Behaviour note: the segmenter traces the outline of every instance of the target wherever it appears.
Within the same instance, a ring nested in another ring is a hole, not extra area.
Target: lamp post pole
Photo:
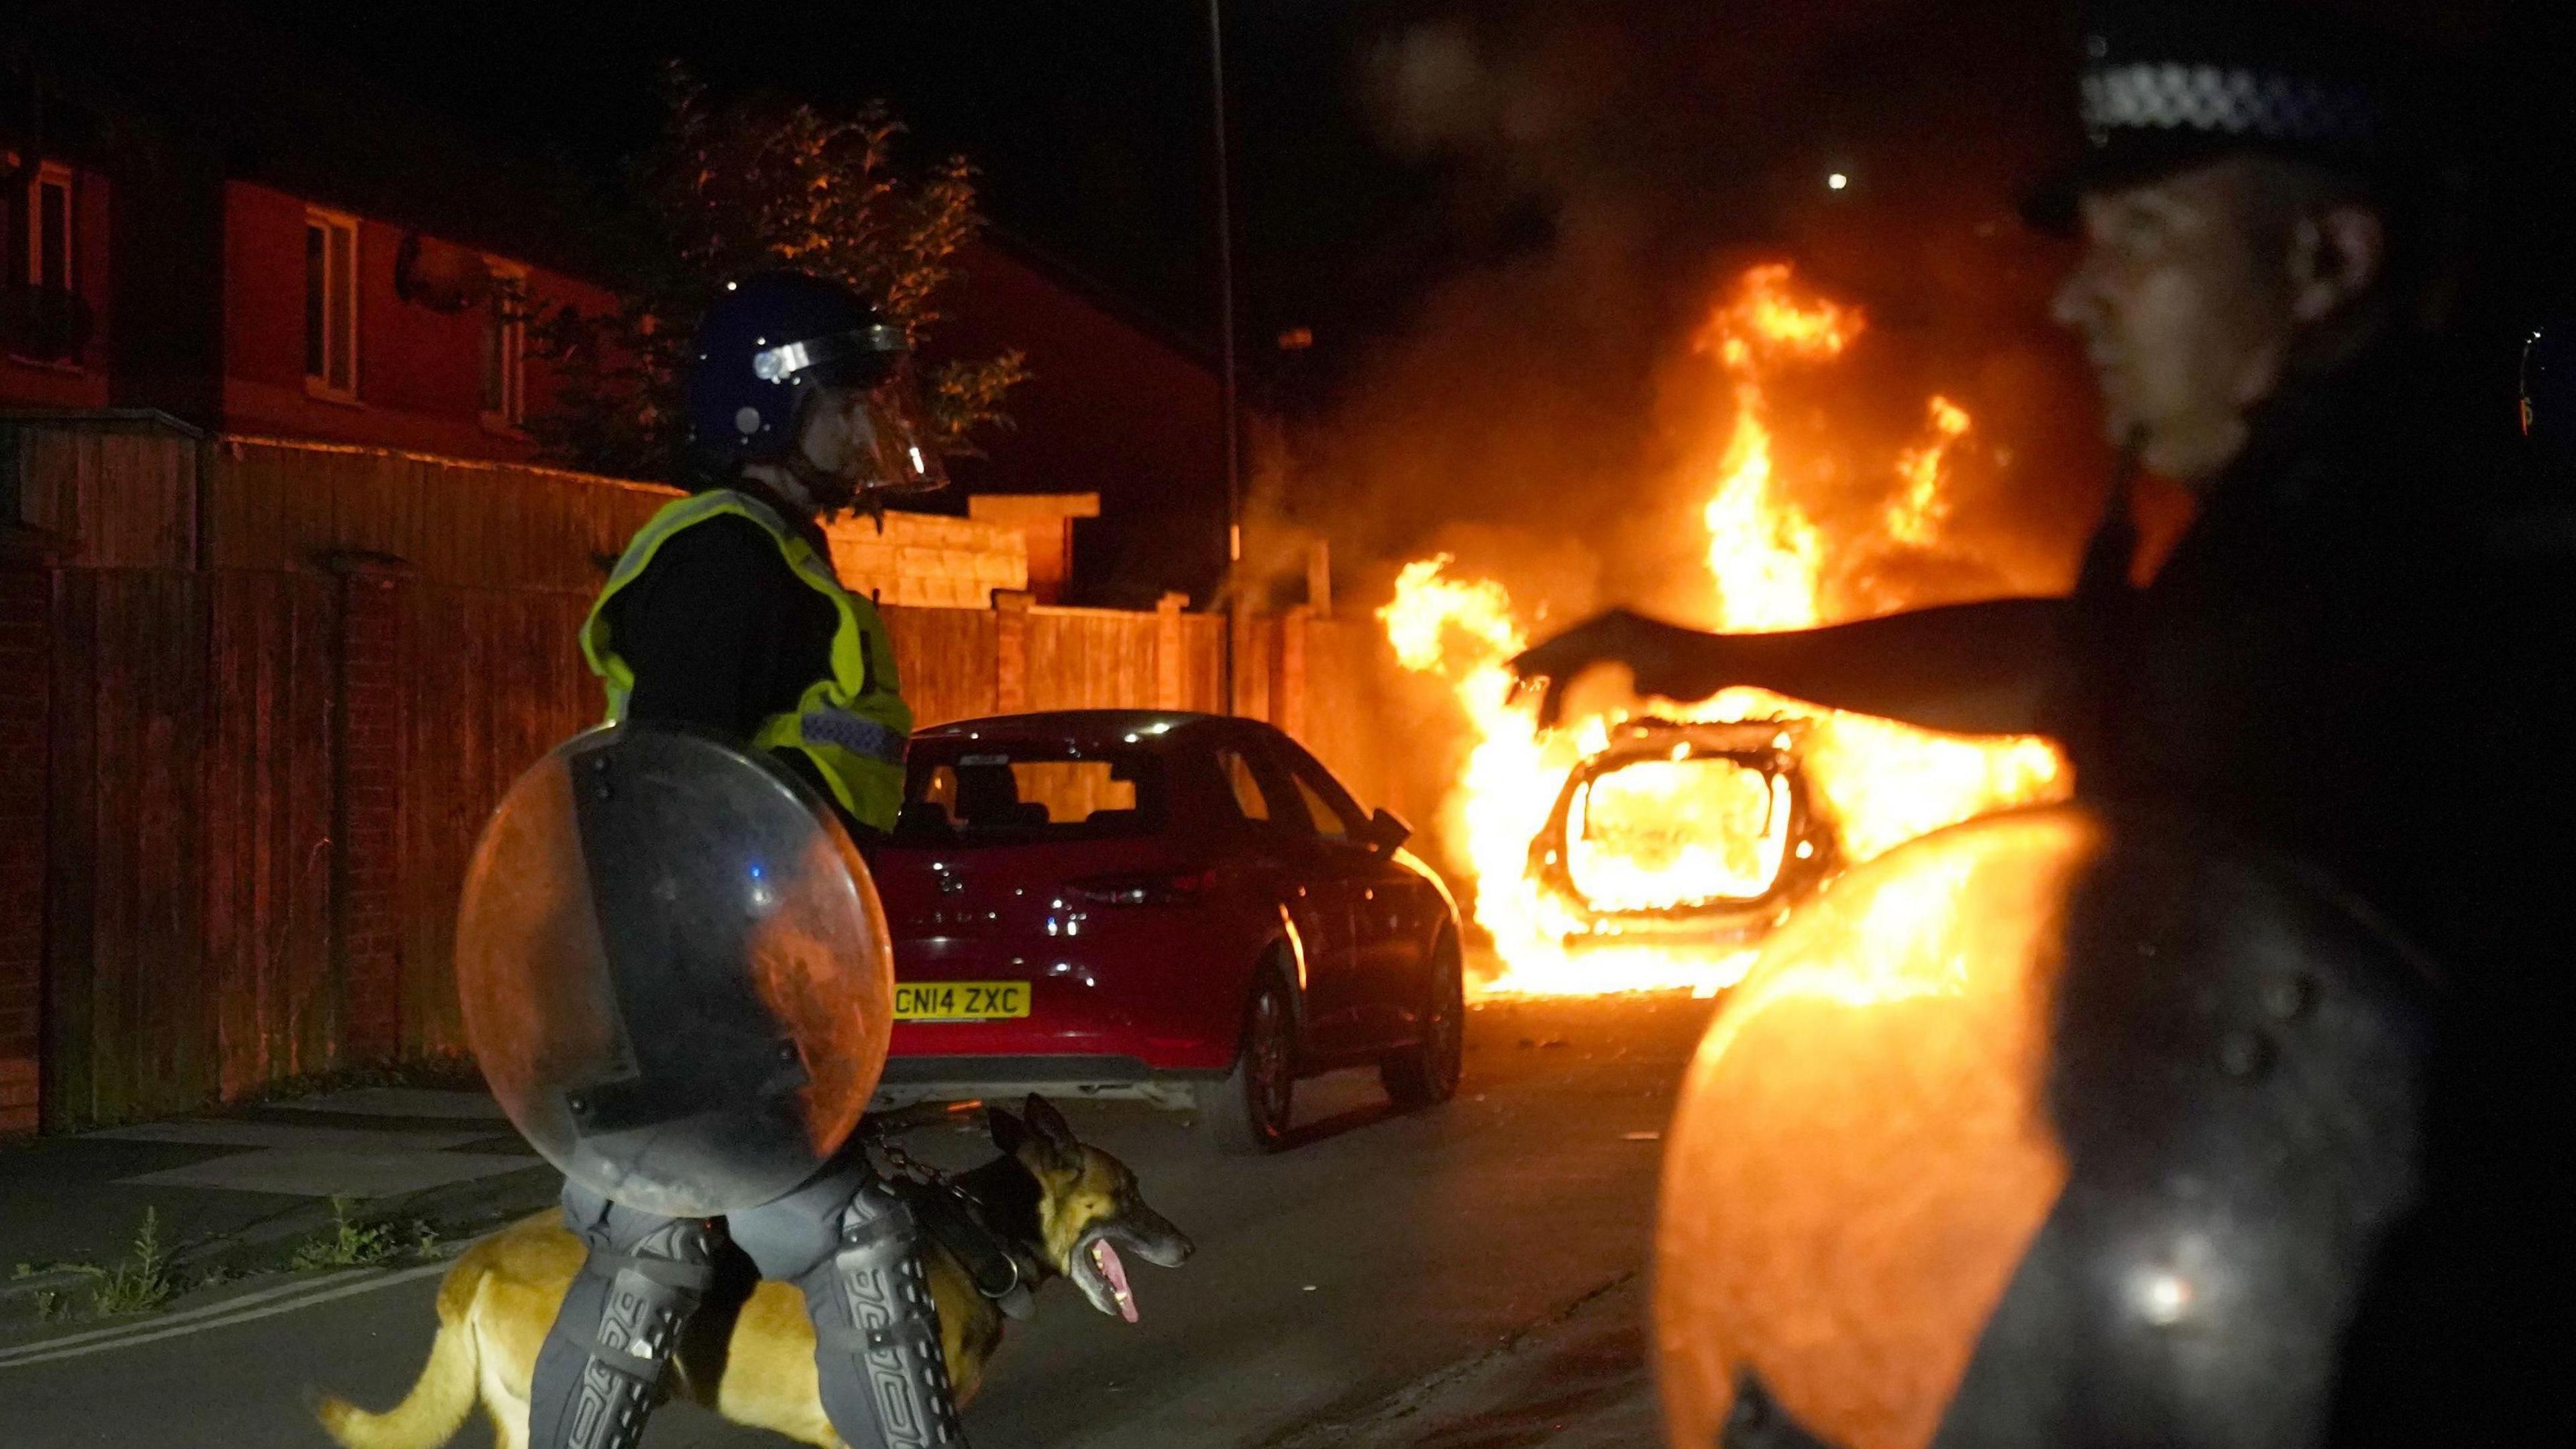
[[[1220,336],[1226,500],[1225,566],[1220,583],[1226,626],[1221,661],[1225,712],[1232,713],[1236,707],[1236,638],[1242,606],[1234,575],[1242,552],[1239,426],[1235,333],[1235,291],[1233,278],[1226,103],[1220,0],[1208,0],[1216,175]]]

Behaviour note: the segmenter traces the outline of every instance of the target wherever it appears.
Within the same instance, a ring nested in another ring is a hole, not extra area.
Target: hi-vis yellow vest
[[[756,523],[776,542],[791,570],[832,604],[838,621],[830,646],[830,670],[803,691],[794,709],[771,715],[761,723],[752,742],[758,749],[798,749],[811,759],[840,805],[858,821],[882,831],[892,829],[902,798],[905,750],[914,717],[900,696],[900,681],[890,640],[874,603],[843,588],[829,565],[765,503],[739,492],[713,489],[666,505],[636,534],[614,569],[583,625],[580,638],[585,660],[607,685],[609,723],[622,720],[634,683],[633,670],[616,651],[605,615],[609,601],[644,572],[662,546],[683,529],[719,516],[736,515]]]

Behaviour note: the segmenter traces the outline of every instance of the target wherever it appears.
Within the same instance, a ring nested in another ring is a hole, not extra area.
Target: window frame
[[[48,191],[58,191],[62,198],[60,234],[63,291],[76,299],[81,295],[79,169],[70,164],[39,157],[25,185],[23,213],[26,220],[23,236],[7,229],[11,208],[0,208],[0,270],[6,270],[9,246],[24,244],[26,260],[23,284],[32,289],[44,285],[45,244],[55,230],[45,227],[43,199]],[[7,360],[22,366],[72,373],[86,371],[82,356],[41,357],[12,351]],[[0,150],[0,166],[13,168],[22,163],[22,153]]]
[[[78,189],[75,171],[68,164],[41,160],[27,183],[29,190],[26,211],[28,219],[27,255],[28,259],[27,281],[30,286],[44,285],[44,244],[49,238],[43,215],[43,196],[48,189],[58,190],[62,197],[62,219],[60,231],[63,291],[79,293],[78,242]]]
[[[361,221],[356,215],[307,203],[304,221],[306,244],[305,364],[304,385],[307,395],[322,400],[350,404],[358,403],[361,383],[359,344],[361,329]],[[347,235],[347,249],[338,279],[345,318],[336,330],[331,323],[334,233]],[[320,316],[316,318],[313,236],[322,234]],[[332,383],[334,342],[345,349],[346,385]],[[317,323],[322,330],[319,372],[315,371],[314,332]]]
[[[487,255],[482,259],[495,284],[489,307],[485,310],[481,371],[478,381],[478,411],[481,423],[487,430],[516,436],[523,433],[526,420],[526,318],[514,310],[527,285],[530,269],[523,264]],[[492,408],[495,361],[500,371],[500,408]]]

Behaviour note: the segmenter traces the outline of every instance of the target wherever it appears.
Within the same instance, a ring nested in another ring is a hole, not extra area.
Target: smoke
[[[2061,584],[2099,500],[2103,469],[2092,402],[2073,351],[2044,320],[2059,244],[2026,233],[2011,209],[2018,187],[2064,147],[2071,124],[2070,48],[2054,2],[1961,7],[1887,0],[1796,6],[1611,0],[1577,7],[1532,3],[1420,5],[1361,45],[1352,77],[1384,148],[1439,172],[1453,276],[1351,373],[1333,408],[1281,441],[1254,479],[1252,535],[1288,527],[1329,534],[1349,591],[1373,601],[1402,561],[1444,548],[1565,621],[1615,601],[1689,612],[1709,591],[1697,511],[1708,495],[1708,451],[1732,418],[1725,378],[1688,341],[1732,277],[1755,260],[1791,260],[1805,284],[1867,311],[1870,328],[1847,358],[1792,391],[1782,444],[1823,460],[1825,502],[1857,519],[1884,503],[1896,454],[1922,429],[1927,395],[1951,397],[1977,420],[1952,461],[1948,553],[1890,573],[1878,605]]]

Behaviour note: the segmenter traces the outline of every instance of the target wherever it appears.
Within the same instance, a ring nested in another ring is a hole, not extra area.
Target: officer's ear
[[[2314,206],[2293,221],[2289,235],[2288,275],[2291,316],[2300,324],[2312,324],[2333,316],[2380,285],[2386,270],[2387,248],[2386,222],[2377,208],[2362,201],[2342,198]]]

